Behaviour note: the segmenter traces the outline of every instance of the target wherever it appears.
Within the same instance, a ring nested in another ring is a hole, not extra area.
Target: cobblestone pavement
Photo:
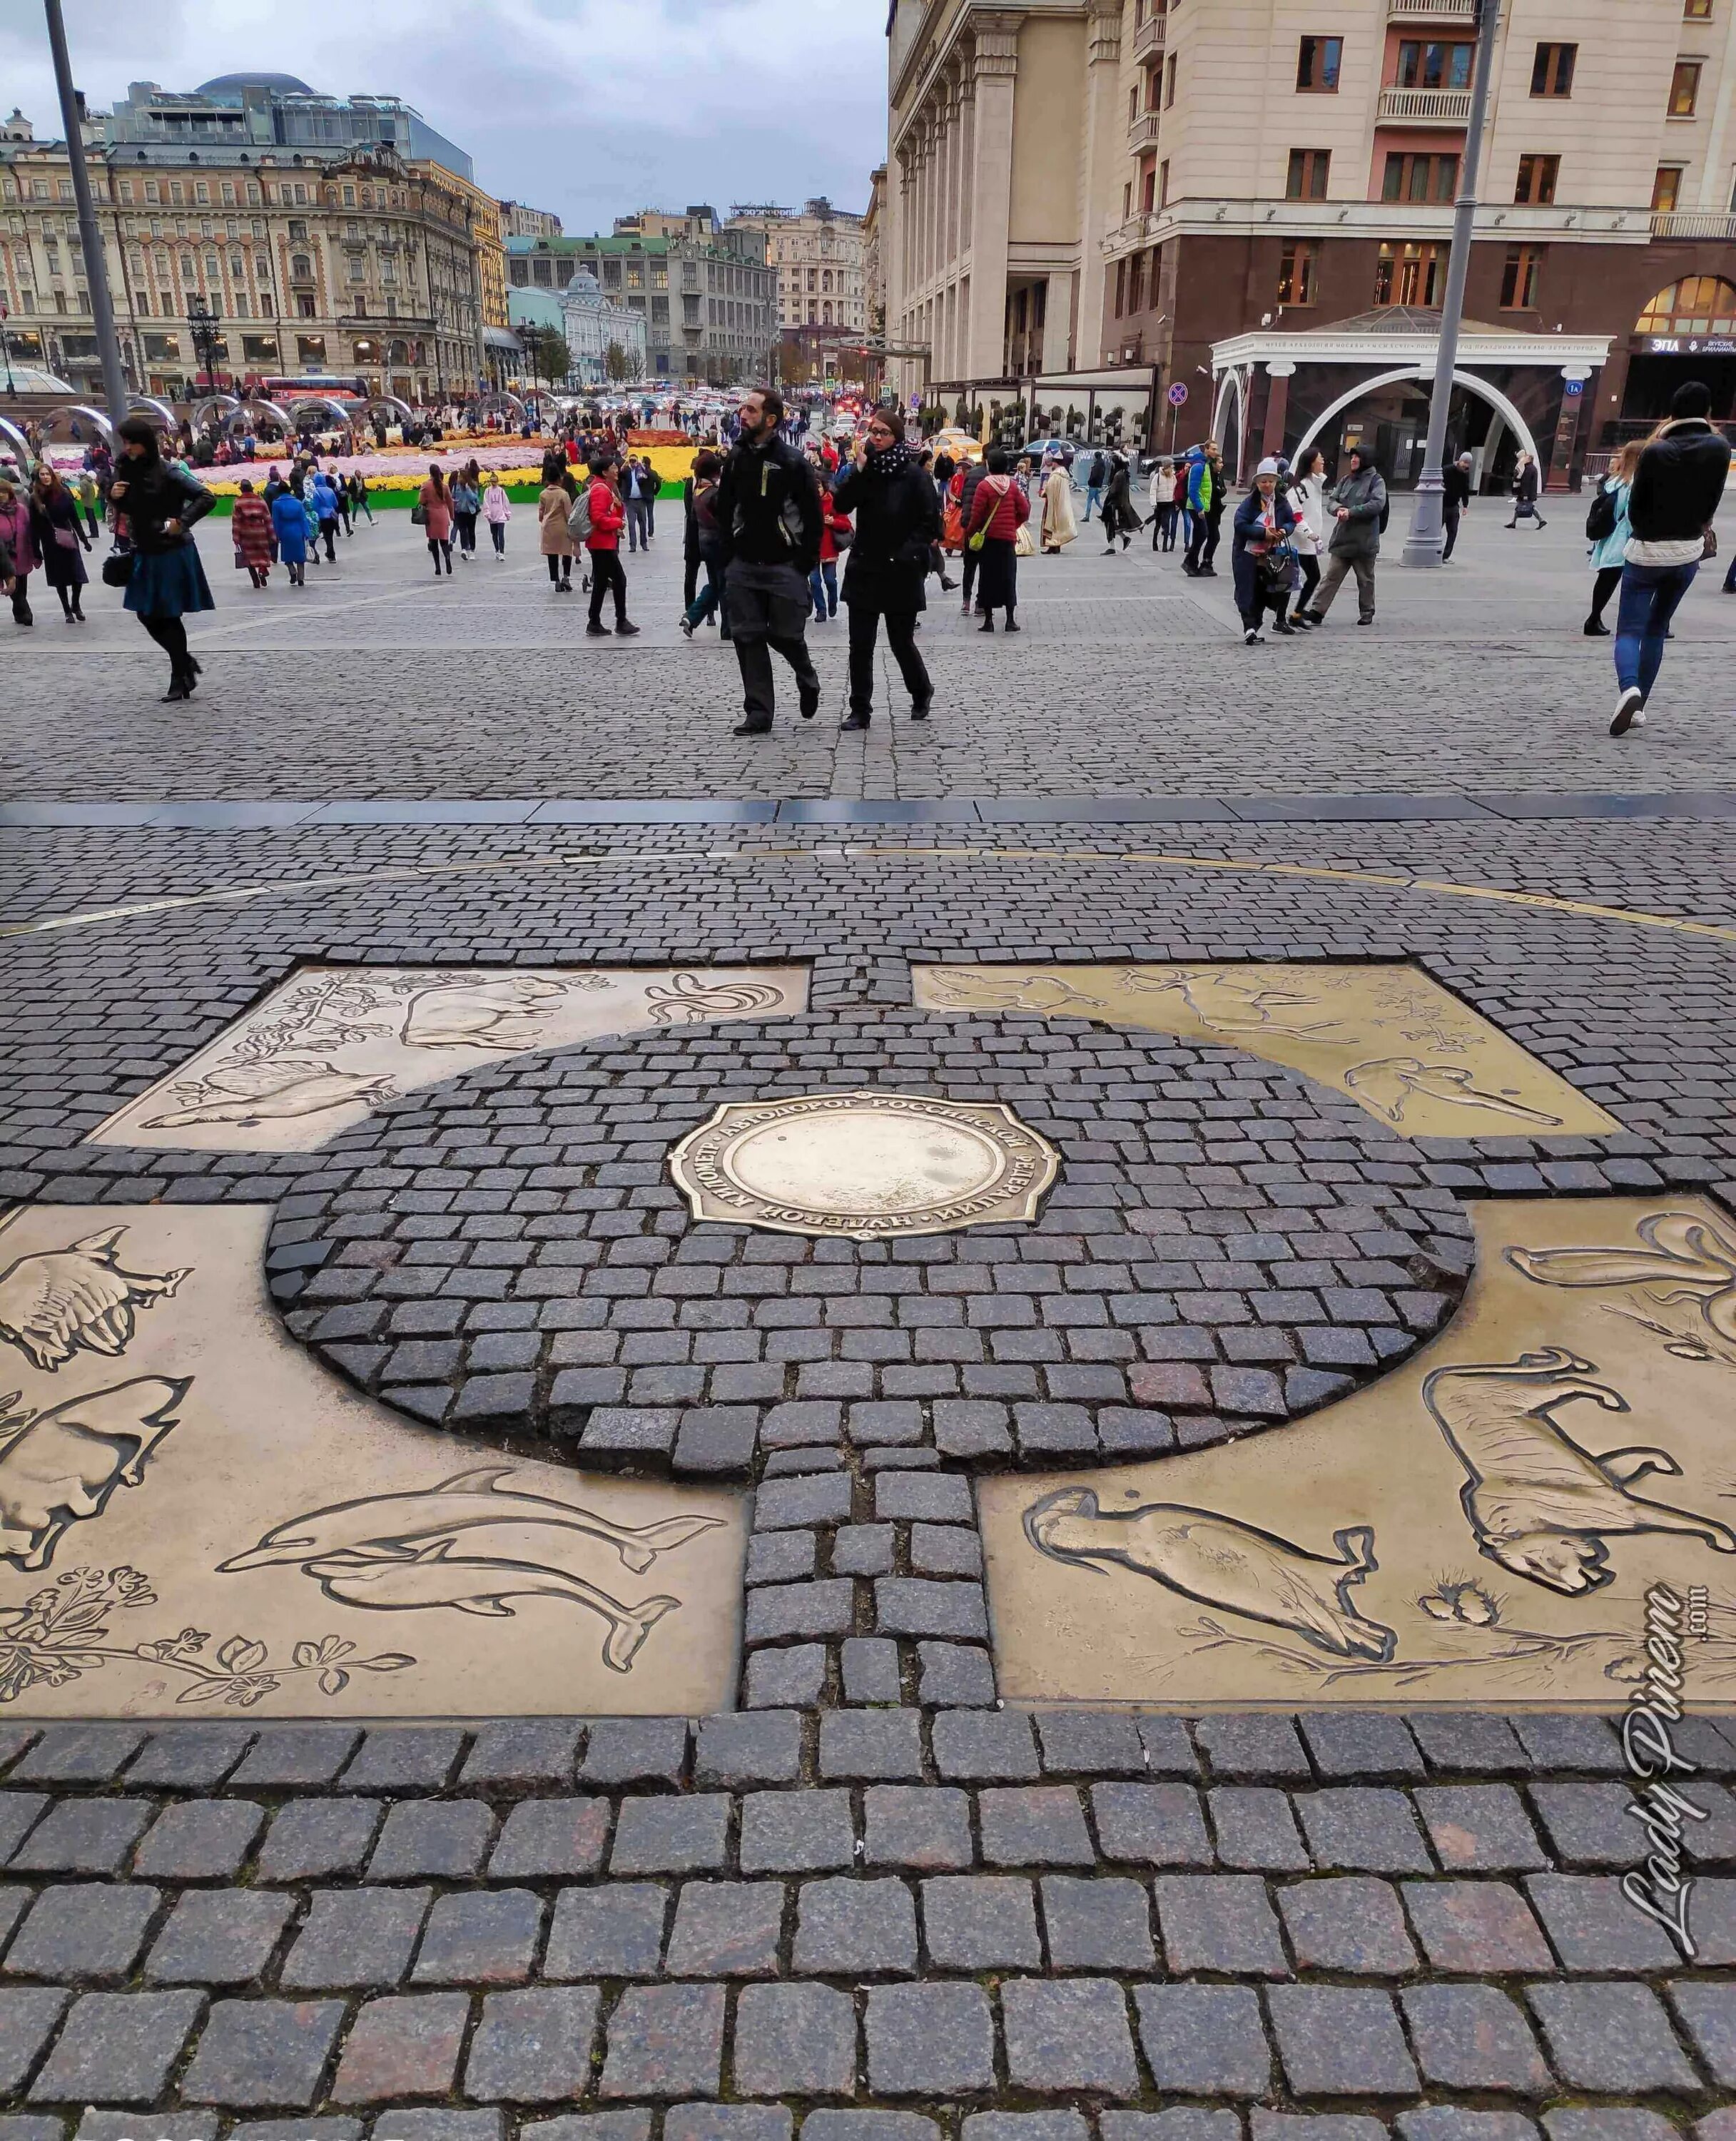
[[[1665,676],[1676,697],[1630,754],[1603,736],[1607,651],[1576,636],[1582,583],[1567,512],[1537,542],[1473,521],[1465,573],[1389,584],[1380,627],[1247,657],[1227,637],[1226,587],[1178,593],[1172,564],[1077,555],[1035,568],[1017,652],[936,615],[925,637],[952,700],[930,736],[880,723],[867,747],[784,721],[763,760],[735,746],[728,655],[675,640],[671,560],[638,647],[588,648],[521,554],[406,608],[409,531],[383,519],[293,618],[284,590],[206,625],[207,687],[190,708],[160,709],[130,624],[104,615],[85,646],[7,647],[11,792],[42,798],[1078,796],[1102,822],[971,830],[419,824],[0,829],[0,1197],[67,1205],[238,1202],[273,1208],[267,1277],[294,1336],[439,1440],[745,1483],[754,1496],[737,1709],[718,1716],[372,1725],[353,1691],[305,1723],[32,1724],[17,1609],[76,1556],[0,1576],[0,2141],[1736,2141],[1736,1720],[1694,1691],[1678,1726],[1694,1955],[1622,1896],[1648,1850],[1614,1718],[1581,1711],[1018,1710],[999,1705],[971,1473],[1155,1454],[1258,1431],[1281,1454],[1287,1417],[1379,1376],[1453,1314],[1473,1198],[1682,1193],[1736,1206],[1736,862],[1729,837],[1722,598],[1697,589]],[[307,961],[427,965],[806,964],[805,1016],[612,1040],[495,1064],[394,1104],[317,1154],[158,1152],[82,1141]],[[1078,1021],[914,1011],[915,961],[1409,959],[1614,1115],[1617,1134],[1404,1139],[1322,1086],[1242,1052]],[[866,1085],[1008,1101],[1061,1149],[1062,1177],[1038,1222],[878,1247],[699,1225],[670,1189],[661,1155],[722,1098]],[[1643,792],[1695,791],[1679,819],[1335,822],[1346,794]],[[1304,795],[1315,818],[1271,824],[1118,824],[1113,799],[1173,792]],[[1139,601],[1095,599],[1124,572]]]

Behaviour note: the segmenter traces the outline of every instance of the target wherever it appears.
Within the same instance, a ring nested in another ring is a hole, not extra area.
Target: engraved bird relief
[[[691,1024],[711,1018],[775,1007],[784,1002],[784,991],[777,985],[745,982],[727,982],[708,981],[691,972],[675,974],[666,986],[652,985],[645,990],[646,1007],[652,1022],[658,1025]]]
[[[1513,1247],[1504,1253],[1508,1264],[1536,1283],[1567,1287],[1643,1287],[1642,1299],[1658,1308],[1692,1303],[1692,1316],[1655,1321],[1639,1315],[1632,1318],[1668,1338],[1665,1351],[1679,1357],[1701,1360],[1720,1358],[1736,1365],[1736,1237],[1690,1213],[1648,1213],[1635,1227],[1642,1248],[1605,1247],[1536,1249]]]
[[[157,1274],[130,1272],[120,1267],[117,1251],[126,1228],[117,1228],[76,1241],[67,1248],[23,1256],[0,1272],[0,1338],[21,1348],[37,1368],[55,1371],[81,1348],[109,1357],[118,1357],[135,1332],[136,1312],[166,1296],[173,1296],[190,1267]]]
[[[174,1425],[192,1379],[143,1376],[38,1412],[13,1410],[18,1395],[0,1398],[0,1557],[27,1571],[46,1568],[62,1533],[74,1523],[99,1516],[117,1485],[137,1486],[156,1446]]]
[[[146,1119],[142,1127],[163,1128],[212,1124],[250,1126],[268,1121],[298,1118],[357,1103],[372,1104],[395,1096],[395,1088],[390,1077],[339,1070],[327,1061],[285,1058],[275,1061],[224,1064],[196,1079],[178,1082],[171,1090],[180,1105],[168,1113]]]
[[[405,1046],[424,1048],[470,1046],[513,1053],[534,1046],[545,1038],[548,1015],[567,992],[561,982],[530,974],[495,976],[466,981],[446,979],[411,997],[401,1034]]]
[[[1636,1495],[1632,1484],[1649,1474],[1679,1475],[1679,1463],[1662,1448],[1630,1445],[1594,1456],[1570,1438],[1552,1416],[1556,1409],[1577,1398],[1624,1415],[1630,1409],[1620,1392],[1594,1380],[1596,1365],[1556,1346],[1522,1355],[1516,1361],[1437,1369],[1423,1383],[1421,1398],[1468,1474],[1460,1499],[1481,1553],[1514,1573],[1570,1597],[1600,1588],[1613,1580],[1606,1536],[1667,1532],[1699,1538],[1719,1553],[1736,1553],[1736,1533],[1714,1519]]]
[[[1292,1632],[1316,1648],[1340,1656],[1389,1660],[1397,1643],[1394,1631],[1360,1615],[1350,1592],[1377,1568],[1371,1527],[1348,1526],[1334,1533],[1336,1558],[1316,1554],[1276,1535],[1216,1513],[1183,1505],[1152,1504],[1104,1514],[1094,1492],[1063,1488],[1027,1508],[1023,1527],[1031,1544],[1049,1558],[1079,1565],[1107,1560],[1137,1571],[1183,1597]]]
[[[1134,967],[1119,976],[1123,986],[1136,994],[1176,995],[1204,1027],[1219,1033],[1325,1040],[1343,1028],[1344,1020],[1329,1017],[1305,1023],[1296,1021],[1290,1014],[1309,1008],[1323,1008],[1316,995],[1238,977],[1233,968],[1185,969],[1172,972]]]
[[[1559,1128],[1563,1118],[1526,1105],[1510,1094],[1489,1090],[1473,1083],[1473,1073],[1464,1066],[1426,1063],[1414,1056],[1390,1058],[1356,1065],[1345,1073],[1345,1086],[1392,1124],[1403,1124],[1407,1101],[1413,1095],[1470,1109],[1493,1111],[1543,1129]]]
[[[721,1523],[720,1518],[684,1513],[641,1527],[622,1526],[576,1504],[508,1489],[513,1467],[485,1465],[456,1474],[431,1489],[367,1498],[312,1510],[276,1526],[254,1545],[219,1564],[219,1573],[242,1573],[270,1566],[299,1565],[333,1600],[377,1611],[441,1607],[491,1617],[510,1616],[509,1597],[547,1596],[586,1607],[609,1623],[603,1661],[612,1671],[627,1671],[652,1626],[682,1602],[666,1594],[626,1605],[589,1580],[598,1546],[609,1549],[634,1574],[645,1574],[659,1558]],[[558,1536],[533,1553],[524,1545],[524,1533],[553,1530]]]

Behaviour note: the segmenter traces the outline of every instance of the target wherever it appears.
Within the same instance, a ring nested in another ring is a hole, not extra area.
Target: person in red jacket
[[[842,534],[847,545],[853,532],[849,516],[838,510],[830,489],[823,479],[819,489],[822,517],[822,526],[819,559],[809,578],[815,622],[835,620],[838,600],[837,560],[840,554],[837,538]]]
[[[619,538],[626,522],[626,511],[618,491],[614,457],[606,452],[590,462],[588,494],[591,524],[585,544],[591,559],[592,584],[587,636],[608,636],[611,629],[600,622],[605,590],[613,590],[616,622],[613,630],[619,636],[636,636],[639,628],[627,618],[627,580],[618,554]]]
[[[985,455],[986,472],[976,486],[966,530],[966,544],[981,530],[976,603],[985,616],[980,631],[993,632],[995,608],[1005,608],[1006,631],[1020,631],[1015,618],[1016,601],[1016,559],[1015,547],[1019,528],[1030,516],[1030,503],[1022,486],[1008,475],[1006,450],[993,446]]]

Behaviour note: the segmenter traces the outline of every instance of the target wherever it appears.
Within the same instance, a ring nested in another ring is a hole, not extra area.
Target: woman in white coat
[[[1286,494],[1297,519],[1291,537],[1302,577],[1302,588],[1291,623],[1303,628],[1310,628],[1306,613],[1321,573],[1317,558],[1325,546],[1325,456],[1319,449],[1311,449],[1301,456]]]

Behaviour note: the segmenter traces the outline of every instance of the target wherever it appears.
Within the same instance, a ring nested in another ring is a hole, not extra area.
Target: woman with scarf
[[[838,514],[854,515],[854,537],[848,551],[842,598],[848,610],[850,706],[843,730],[866,731],[872,717],[875,648],[879,622],[885,620],[888,642],[912,696],[911,719],[926,720],[932,701],[932,685],[913,639],[917,618],[926,607],[924,583],[940,529],[939,502],[934,483],[904,442],[904,418],[897,407],[876,408],[849,467],[835,485],[832,500]]]
[[[0,475],[0,544],[3,544],[12,561],[7,577],[14,623],[22,628],[33,626],[34,619],[27,593],[28,576],[40,562],[35,544],[28,503],[17,491],[11,478]]]
[[[1290,540],[1296,523],[1296,514],[1289,500],[1277,490],[1279,467],[1275,457],[1260,462],[1252,488],[1239,505],[1233,522],[1232,569],[1237,602],[1244,628],[1244,642],[1250,647],[1264,642],[1260,627],[1267,607],[1273,612],[1275,632],[1290,637],[1293,630],[1286,616],[1290,598]]]
[[[116,428],[122,450],[109,495],[126,519],[132,547],[132,565],[123,606],[137,615],[148,634],[170,656],[171,683],[164,702],[188,699],[195,687],[201,667],[188,651],[184,615],[215,607],[189,528],[213,508],[210,493],[169,466],[162,458],[157,431],[148,421],[137,416],[126,419]]]
[[[29,504],[32,530],[47,583],[57,593],[66,623],[85,622],[81,593],[89,580],[83,554],[91,546],[81,523],[75,496],[49,463],[39,462],[32,481]]]

